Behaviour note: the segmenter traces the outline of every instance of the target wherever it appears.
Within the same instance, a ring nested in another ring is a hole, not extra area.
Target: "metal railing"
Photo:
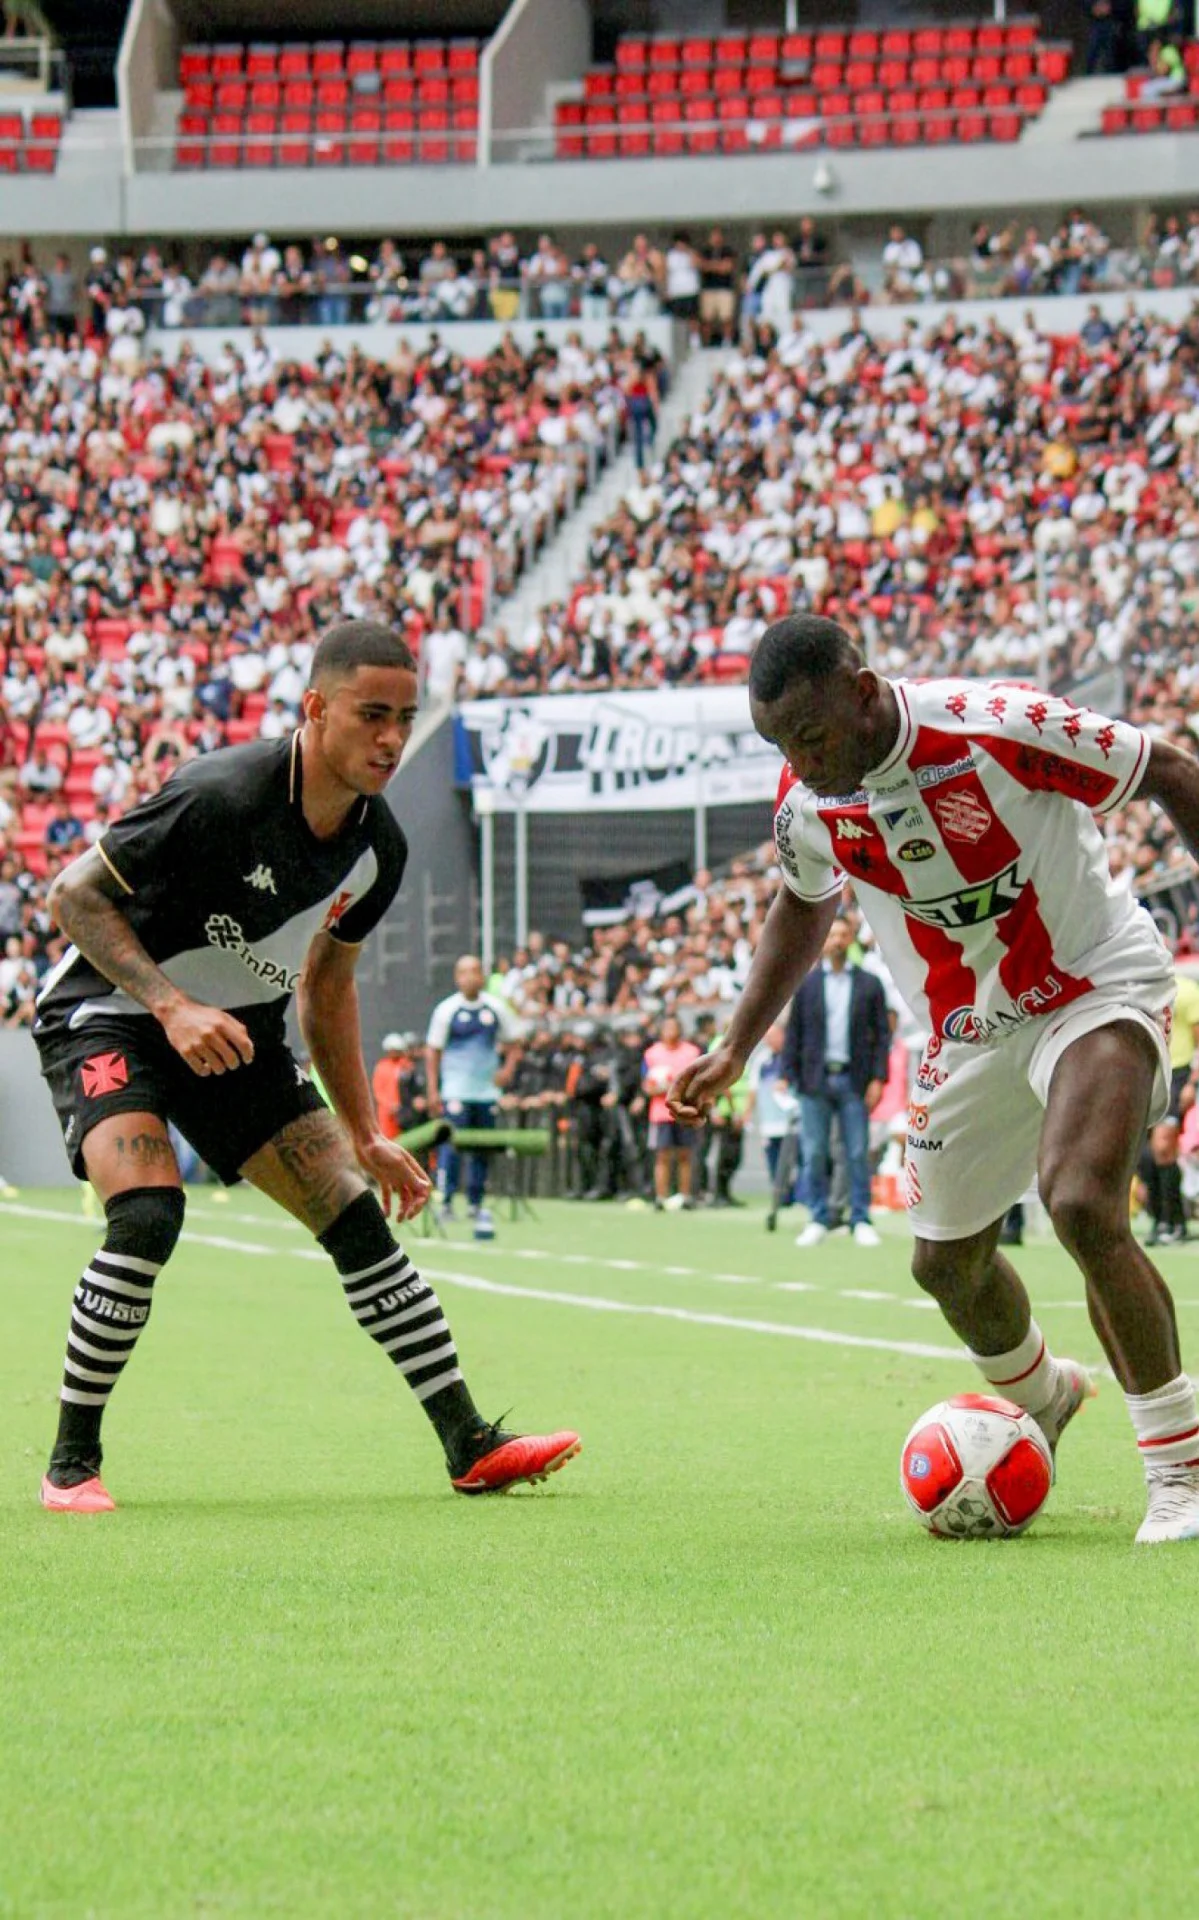
[[[11,90],[14,82],[23,90],[35,87],[44,92],[69,92],[69,69],[62,51],[48,35],[0,37],[0,96]]]
[[[499,322],[616,318],[635,320],[655,317],[666,311],[663,301],[650,290],[629,287],[618,294],[590,291],[569,280],[549,287],[489,274],[473,281],[467,274],[439,283],[422,281],[419,274],[374,280],[357,271],[350,280],[324,283],[311,271],[300,281],[279,280],[266,290],[239,276],[227,287],[206,287],[203,281],[178,288],[133,283],[124,293],[125,304],[140,309],[148,327],[182,330],[252,326],[330,326],[423,322],[439,325],[461,321]]]

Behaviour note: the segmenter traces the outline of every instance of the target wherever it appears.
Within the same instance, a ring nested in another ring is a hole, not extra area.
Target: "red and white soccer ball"
[[[1019,1534],[1029,1526],[1045,1502],[1053,1482],[1054,1468],[1049,1446],[1035,1420],[1017,1405],[999,1397],[966,1393],[937,1404],[919,1418],[905,1439],[900,1462],[901,1487],[913,1512],[922,1525],[938,1537],[962,1539],[1000,1538]]]

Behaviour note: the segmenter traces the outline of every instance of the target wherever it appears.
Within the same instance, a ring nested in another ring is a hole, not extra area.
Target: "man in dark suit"
[[[848,961],[853,932],[846,918],[833,920],[825,943],[822,963],[804,979],[793,1001],[784,1050],[786,1080],[799,1092],[807,1200],[812,1218],[795,1243],[803,1249],[817,1246],[829,1230],[828,1164],[831,1123],[836,1115],[845,1152],[849,1182],[851,1233],[857,1245],[879,1246],[879,1238],[870,1221],[869,1116],[880,1099],[887,1078],[891,1033],[883,985],[875,975]]]

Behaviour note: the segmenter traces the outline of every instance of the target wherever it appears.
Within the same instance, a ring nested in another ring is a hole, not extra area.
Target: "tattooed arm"
[[[151,958],[119,906],[128,891],[101,853],[94,847],[63,869],[51,885],[47,902],[55,921],[89,962],[117,988],[125,992],[159,1020],[171,1044],[198,1075],[221,1074],[253,1059],[253,1044],[244,1026],[226,1011],[196,1002],[181,992]]]
[[[396,1193],[400,1218],[408,1218],[425,1204],[431,1184],[416,1159],[381,1132],[363,1058],[358,998],[354,974],[360,948],[318,932],[308,952],[297,992],[297,1008],[302,1032],[316,1070],[349,1136],[358,1164],[378,1180],[383,1190],[385,1212],[390,1210],[391,1193]]]

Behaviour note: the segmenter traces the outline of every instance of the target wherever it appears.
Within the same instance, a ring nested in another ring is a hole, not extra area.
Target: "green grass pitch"
[[[1120,1394],[1109,1380],[1064,1442],[1061,1481],[1032,1533],[1016,1543],[934,1543],[906,1515],[896,1485],[898,1448],[909,1422],[931,1402],[975,1380],[909,1279],[902,1227],[875,1253],[833,1239],[813,1256],[764,1231],[761,1212],[660,1215],[546,1204],[481,1248],[465,1232],[411,1245],[439,1288],[481,1405],[522,1425],[578,1424],[586,1452],[543,1489],[485,1502],[452,1497],[431,1434],[397,1378],[352,1323],[334,1276],[300,1231],[243,1189],[222,1207],[203,1189],[108,1421],[106,1477],[121,1510],[105,1520],[46,1516],[37,1507],[71,1287],[96,1237],[74,1192],[28,1192],[0,1213],[0,1915],[26,1917],[425,1916],[434,1920],[589,1920],[589,1916],[811,1916],[813,1920],[1176,1914],[1199,1908],[1199,1837],[1184,1802],[1199,1759],[1195,1665],[1199,1546],[1134,1552],[1142,1483]],[[1038,1243],[1021,1260],[1053,1345],[1097,1361],[1077,1276],[1056,1249]],[[1199,1256],[1185,1248],[1166,1254],[1191,1369],[1199,1367]]]

